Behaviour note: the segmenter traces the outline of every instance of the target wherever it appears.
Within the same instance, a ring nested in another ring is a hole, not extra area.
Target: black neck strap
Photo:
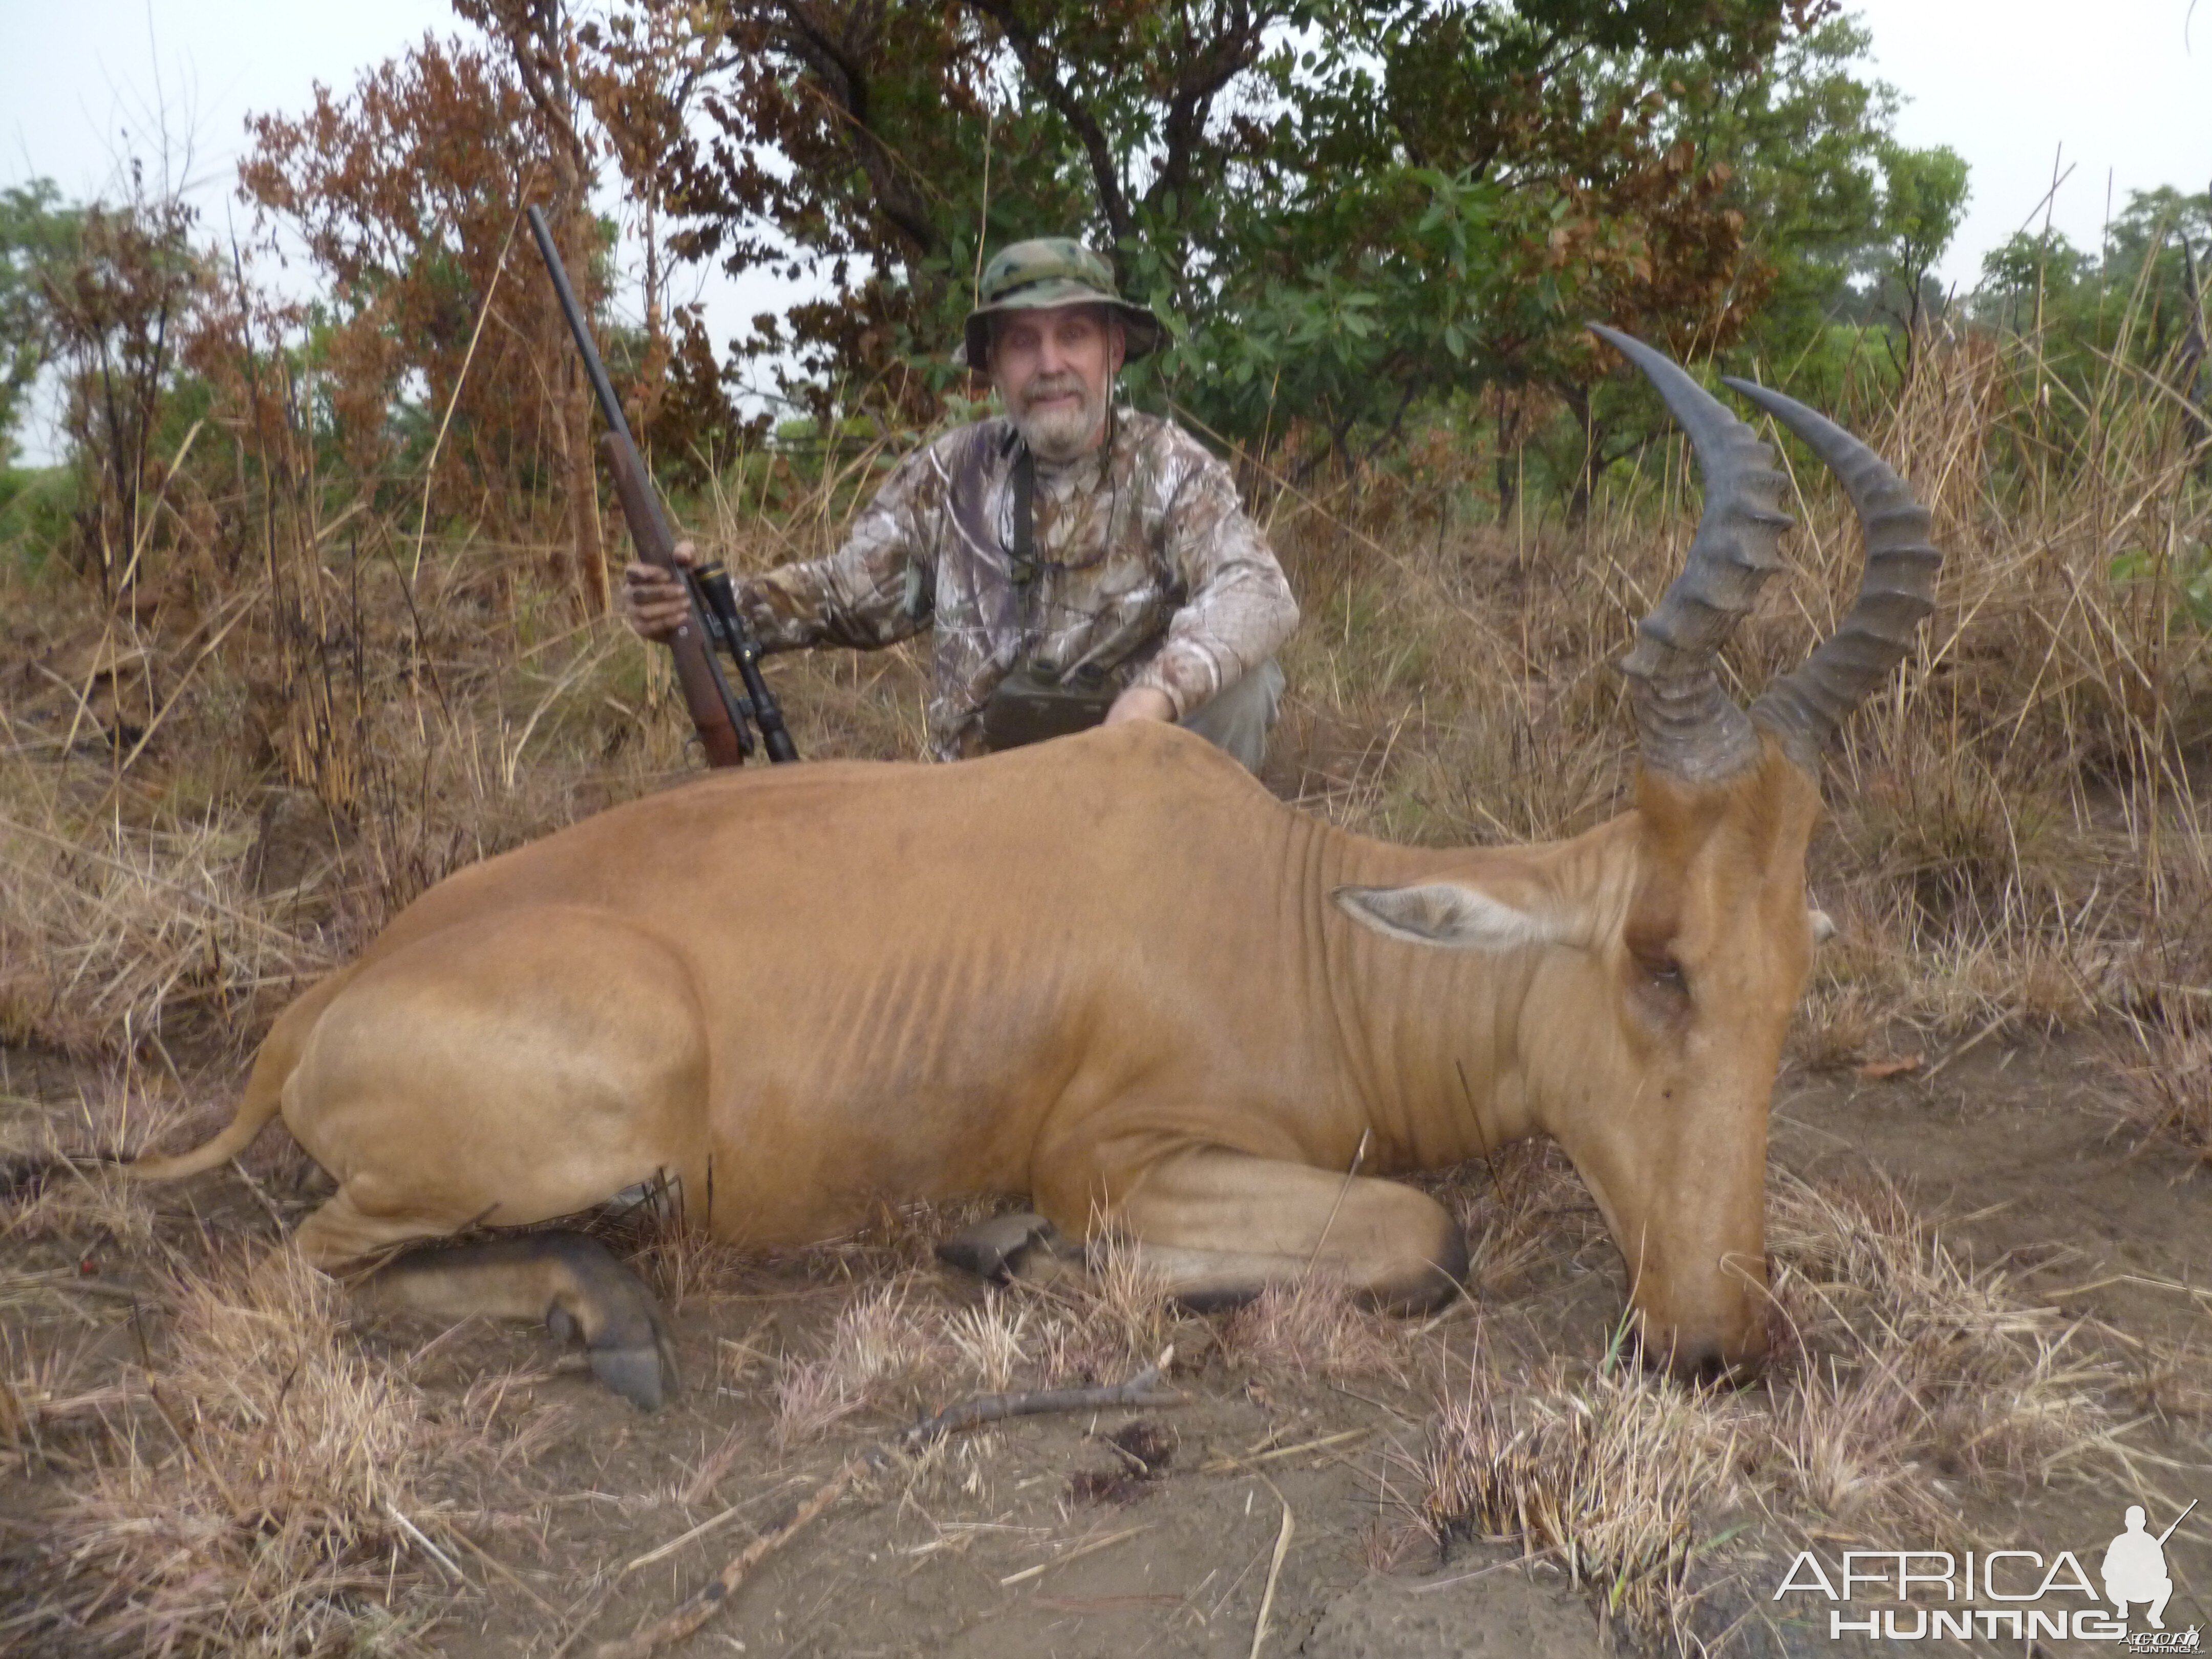
[[[1036,574],[1034,540],[1035,459],[1027,442],[1020,442],[1012,466],[1012,545],[1010,551],[1015,580],[1027,583]]]

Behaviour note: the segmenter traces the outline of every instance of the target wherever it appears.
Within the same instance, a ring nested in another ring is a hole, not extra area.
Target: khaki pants
[[[1249,770],[1257,773],[1263,759],[1267,738],[1277,719],[1286,678],[1277,662],[1272,658],[1260,664],[1211,701],[1192,712],[1181,724],[1224,750]]]

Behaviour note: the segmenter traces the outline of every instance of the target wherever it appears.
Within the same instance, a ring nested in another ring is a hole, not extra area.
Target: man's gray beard
[[[1072,408],[1056,408],[1036,413],[1009,416],[1018,432],[1039,460],[1053,465],[1065,465],[1087,454],[1102,422],[1103,398],[1094,399],[1085,391],[1080,404]]]

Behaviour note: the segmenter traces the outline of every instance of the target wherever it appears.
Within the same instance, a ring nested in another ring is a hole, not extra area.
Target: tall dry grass
[[[141,625],[100,614],[85,592],[25,575],[0,551],[0,599],[20,693],[0,706],[0,1037],[89,1055],[137,1050],[178,1036],[249,1042],[303,984],[346,957],[409,901],[450,871],[693,773],[687,728],[666,668],[611,617],[579,627],[556,616],[503,615],[491,599],[512,550],[465,544],[410,578],[401,560],[356,549],[354,570],[321,574],[338,592],[309,673],[270,672],[299,652],[248,609],[216,656],[198,657],[198,628],[154,613]],[[920,756],[921,716],[911,652],[867,661],[820,659],[779,665],[795,733],[809,756],[862,753]],[[119,631],[155,665],[125,715],[107,669]],[[339,728],[299,696],[333,678],[356,682]]]

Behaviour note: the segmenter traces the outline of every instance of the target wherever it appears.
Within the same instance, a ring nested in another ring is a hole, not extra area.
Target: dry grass
[[[418,1485],[432,1458],[452,1455],[462,1437],[434,1420],[420,1394],[397,1371],[366,1358],[341,1317],[339,1287],[286,1252],[177,1278],[168,1291],[174,1317],[167,1360],[140,1382],[142,1408],[120,1425],[52,1517],[42,1551],[54,1576],[16,1631],[36,1651],[268,1655],[340,1650],[372,1633],[392,1651],[407,1651],[409,1627],[421,1617],[403,1611],[399,1594],[428,1564],[416,1532],[435,1540],[441,1524],[419,1501]]]
[[[1870,1175],[1850,1187],[1820,1187],[1782,1173],[1771,1184],[1768,1234],[1781,1388],[1819,1395],[1792,1409],[1811,1431],[1832,1422],[1842,1442],[1850,1442],[1850,1419],[1886,1420],[1875,1445],[1891,1466],[1912,1468],[1916,1480],[1965,1479],[1982,1486],[2041,1480],[2100,1447],[2114,1420],[2106,1403],[2118,1370],[2082,1326],[2017,1295],[2003,1270],[1967,1266],[1893,1185]]]
[[[1142,1365],[1170,1345],[1178,1318],[1163,1275],[1146,1263],[1139,1252],[1121,1238],[1110,1235],[1091,1250],[1087,1280],[1073,1292],[1074,1310],[1070,1337],[1057,1346],[1070,1370],[1106,1380],[1115,1370]]]
[[[264,987],[289,988],[333,963],[327,947],[286,926],[281,907],[253,895],[240,872],[252,846],[243,827],[214,817],[161,829],[126,825],[118,818],[79,822],[56,799],[25,804],[13,794],[0,797],[0,1035],[94,1053],[116,1042],[127,1049],[192,1011],[225,1018],[246,1006],[268,1007]]]
[[[2136,1028],[2132,1042],[2118,1046],[2125,1097],[2136,1122],[2144,1134],[2161,1137],[2193,1152],[2200,1163],[2212,1164],[2212,1032],[2197,1027],[2193,1017],[2186,1028],[2179,1030]]]
[[[922,1376],[934,1376],[945,1368],[948,1346],[943,1334],[943,1310],[917,1303],[911,1281],[897,1281],[866,1292],[837,1316],[829,1339],[826,1354],[818,1359],[787,1359],[775,1383],[775,1437],[781,1446],[817,1438],[838,1421],[869,1406],[887,1401],[899,1385]]]
[[[1179,1343],[1187,1353],[1206,1347],[1197,1320],[1174,1310],[1163,1281],[1144,1268],[1133,1252],[1109,1245],[1097,1253],[1096,1268],[1086,1279],[1041,1286],[1019,1283],[988,1291],[978,1301],[952,1304],[924,1282],[935,1270],[909,1269],[863,1291],[839,1313],[817,1352],[784,1354],[775,1368],[774,1434],[780,1447],[805,1443],[863,1412],[933,1410],[964,1395],[1123,1380]]]
[[[1231,1364],[1304,1376],[1349,1377],[1367,1375],[1392,1376],[1401,1382],[1406,1322],[1362,1309],[1342,1284],[1311,1274],[1297,1281],[1268,1286],[1253,1302],[1227,1316],[1219,1331],[1223,1351]]]
[[[1469,1261],[1466,1284],[1480,1298],[1509,1298],[1522,1291],[1531,1268],[1556,1254],[1568,1254],[1604,1236],[1601,1219],[1570,1161],[1554,1142],[1540,1138],[1511,1143],[1467,1168],[1450,1171],[1434,1182],[1437,1196],[1451,1208],[1468,1242]]]
[[[127,1180],[116,1162],[134,1157],[148,1146],[186,1139],[182,1131],[205,1120],[204,1103],[171,1080],[124,1066],[79,1084],[74,1110],[46,1112],[32,1121],[19,1146],[0,1149],[0,1168],[12,1171],[13,1178],[0,1183],[0,1237],[18,1245],[45,1240],[62,1242],[90,1259],[111,1248],[141,1252],[155,1243],[155,1212],[143,1189]]]
[[[1439,1401],[1420,1478],[1424,1513],[1438,1535],[1467,1531],[1484,1539],[1518,1540],[1528,1553],[1555,1558],[1575,1583],[1598,1592],[1608,1613],[1643,1636],[1669,1631],[1705,1513],[1728,1504],[1738,1483],[1735,1437],[1726,1414],[1703,1394],[1620,1369],[1603,1370],[1571,1383],[1558,1376],[1520,1385],[1507,1382],[1478,1343],[1462,1383]]]
[[[1417,1479],[1418,1508],[1435,1535],[1470,1533],[1553,1556],[1644,1638],[1684,1644],[1695,1556],[1755,1516],[1791,1538],[1964,1537],[1960,1492],[2018,1492],[2101,1463],[2131,1473],[2124,1441],[2125,1376],[2094,1330],[2018,1297],[2002,1273],[1966,1265],[1892,1184],[1871,1176],[1849,1186],[1816,1185],[1780,1173],[1769,1191],[1775,1353],[1762,1388],[1738,1393],[1695,1389],[1608,1360],[1578,1375],[1559,1362],[1517,1376],[1480,1336],[1462,1377],[1441,1395]],[[2185,1386],[2178,1372],[2159,1381],[2169,1390]]]

